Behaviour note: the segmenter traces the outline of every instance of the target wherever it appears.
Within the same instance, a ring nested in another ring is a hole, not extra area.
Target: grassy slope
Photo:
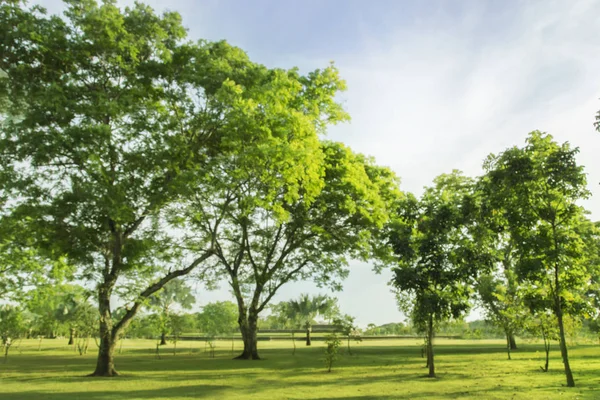
[[[437,379],[424,378],[425,370],[418,342],[414,340],[372,341],[353,346],[354,354],[341,357],[330,375],[323,370],[323,342],[316,342],[312,349],[300,345],[295,356],[291,356],[291,343],[283,341],[259,343],[264,361],[231,361],[231,342],[220,342],[215,359],[208,358],[202,342],[180,342],[177,356],[172,355],[172,347],[162,348],[162,358],[158,361],[153,353],[154,341],[126,341],[121,355],[117,355],[117,368],[123,375],[113,379],[87,378],[83,376],[94,368],[96,346],[91,342],[90,354],[81,357],[64,345],[65,340],[45,340],[39,353],[36,341],[24,341],[18,349],[13,349],[7,364],[0,363],[0,399],[40,400],[47,399],[57,400],[82,399],[96,400],[121,399],[324,399],[450,399],[471,398],[496,399],[600,399],[600,345],[575,346],[571,352],[577,387],[572,389],[563,388],[564,378],[557,345],[552,348],[551,372],[543,373],[539,370],[544,355],[540,345],[522,345],[511,361],[507,360],[501,341],[460,341],[438,340],[436,351]]]

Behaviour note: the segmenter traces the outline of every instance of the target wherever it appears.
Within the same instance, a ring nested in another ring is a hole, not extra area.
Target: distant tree
[[[514,240],[516,251],[518,255],[516,269],[519,280],[539,288],[551,301],[546,303],[557,319],[560,345],[567,385],[572,388],[575,384],[569,361],[564,324],[565,311],[572,313],[582,312],[584,303],[583,295],[590,281],[590,275],[587,262],[590,254],[581,231],[585,220],[585,212],[577,203],[589,196],[583,167],[579,166],[576,159],[578,151],[567,143],[560,145],[549,135],[535,131],[528,135],[526,147],[521,148],[513,147],[498,155],[490,155],[484,166],[486,183],[495,194],[492,199],[496,210],[501,213],[507,222],[506,228]]]
[[[173,338],[173,354],[176,355],[177,343],[181,335],[188,330],[193,329],[195,325],[194,322],[195,322],[192,318],[188,318],[188,315],[184,314],[174,313],[170,313],[168,316],[168,322],[169,330]]]
[[[68,345],[74,345],[78,326],[83,324],[87,334],[88,327],[84,323],[90,320],[94,320],[97,324],[98,316],[97,312],[91,316],[86,315],[92,305],[89,302],[89,298],[93,295],[90,291],[78,285],[61,285],[57,294],[59,298],[55,312],[55,319],[69,330],[69,338]]]
[[[57,285],[43,284],[29,291],[25,294],[23,304],[33,317],[32,324],[33,331],[41,338],[54,338],[62,327],[63,319],[61,318],[64,310],[63,303],[65,291],[64,285]]]
[[[238,329],[238,308],[236,304],[230,301],[222,301],[218,302],[208,303],[202,307],[201,312],[197,314],[197,327],[202,330],[203,333],[209,336],[213,336],[230,334]]]
[[[14,344],[15,340],[23,336],[27,330],[24,314],[21,308],[10,305],[0,305],[0,337],[2,341],[2,347],[4,351],[4,358],[6,363],[7,361],[10,347]]]
[[[306,331],[306,346],[311,346],[311,336],[312,326],[316,318],[320,317],[331,320],[339,313],[339,309],[337,305],[337,299],[322,295],[311,296],[307,294],[302,294],[298,300],[290,300],[288,309],[289,315],[289,319],[300,322],[303,327]]]
[[[474,231],[478,228],[475,223],[478,210],[476,201],[473,197],[473,181],[455,170],[453,173],[437,177],[434,181],[434,186],[426,189],[420,200],[410,195],[404,199],[393,222],[390,240],[398,261],[391,284],[395,287],[399,306],[412,320],[415,326],[426,335],[427,361],[429,369],[429,377],[435,377],[433,343],[436,327],[439,323],[452,318],[456,319],[465,314],[469,308],[472,289],[479,270],[490,269],[492,259],[484,252],[480,254],[479,249],[483,247]]]
[[[90,337],[96,337],[98,332],[98,319],[99,317],[97,308],[88,301],[82,301],[75,304],[75,306],[71,309],[72,315],[70,322],[71,326],[76,333],[75,343],[79,353],[81,355],[87,354]]]
[[[174,279],[169,282],[159,291],[149,298],[149,307],[157,311],[161,321],[160,326],[160,332],[161,338],[160,345],[166,345],[166,337],[172,322],[170,318],[171,314],[175,311],[174,308],[178,306],[184,310],[191,309],[196,301],[191,288],[185,284],[184,280],[178,279]]]
[[[295,355],[296,349],[295,331],[298,329],[302,329],[302,321],[293,309],[290,301],[284,301],[279,303],[273,304],[270,306],[271,314],[268,318],[280,329],[289,329],[293,348],[292,355]]]

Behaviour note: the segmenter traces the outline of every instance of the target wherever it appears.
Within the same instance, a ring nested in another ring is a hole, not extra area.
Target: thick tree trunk
[[[508,360],[511,360],[511,348],[512,350],[511,341],[511,337],[510,333],[506,333],[506,344]]]
[[[73,345],[74,343],[74,328],[70,328],[69,331],[69,340],[68,345]]]
[[[429,316],[428,327],[427,350],[427,364],[429,370],[428,377],[435,378],[435,369],[434,360],[433,341],[434,331],[433,320],[433,316],[431,315]]]
[[[90,376],[97,376],[108,377],[117,376],[118,374],[115,369],[114,364],[114,351],[116,343],[115,339],[112,335],[108,335],[101,338],[96,368],[94,372]]]
[[[166,332],[162,332],[161,334],[161,338],[160,345],[165,345],[167,344],[166,339]]]
[[[308,326],[306,329],[306,346],[311,346],[311,326]]]
[[[509,335],[510,349],[511,350],[517,350],[517,346],[515,338],[513,334],[512,333]]]
[[[560,302],[558,299],[557,304],[557,315],[559,327],[560,341],[559,346],[560,344],[561,353],[564,366],[567,383],[567,387],[574,387],[575,384],[572,372],[570,367],[568,355],[568,351],[566,341],[563,318],[562,309]]]
[[[238,320],[239,324],[244,346],[243,352],[234,359],[255,360],[260,359],[257,349],[257,323],[258,317],[255,310],[251,309],[250,308],[247,319],[242,314]]]

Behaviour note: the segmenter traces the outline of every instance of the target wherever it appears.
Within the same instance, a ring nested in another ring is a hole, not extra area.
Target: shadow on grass
[[[133,399],[150,399],[176,397],[203,398],[210,398],[212,399],[221,398],[220,393],[232,387],[221,385],[191,385],[187,386],[180,386],[149,390],[111,391],[89,391],[67,392],[54,393],[42,391],[25,391],[18,393],[18,400],[73,400],[77,399],[96,400]],[[15,394],[6,395],[0,394],[0,399],[16,399]]]

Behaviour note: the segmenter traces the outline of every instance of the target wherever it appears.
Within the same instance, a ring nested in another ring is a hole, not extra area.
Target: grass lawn
[[[6,364],[0,363],[0,399],[31,400],[185,399],[457,399],[467,398],[488,399],[600,399],[600,345],[581,345],[569,348],[576,381],[577,388],[566,388],[558,347],[553,345],[549,373],[540,372],[544,354],[542,345],[519,343],[520,349],[513,353],[513,360],[507,360],[502,341],[437,340],[436,347],[437,380],[425,378],[426,370],[420,351],[420,342],[414,339],[369,341],[358,344],[352,343],[353,355],[343,354],[330,374],[325,371],[323,360],[323,342],[316,341],[310,349],[299,342],[295,357],[291,355],[291,343],[287,341],[259,342],[260,354],[265,359],[257,361],[232,360],[231,342],[219,342],[215,358],[209,358],[202,342],[178,342],[177,354],[173,356],[172,345],[162,347],[160,360],[154,355],[155,341],[125,340],[122,354],[117,354],[116,367],[122,376],[110,379],[84,377],[94,368],[96,347],[92,341],[88,355],[80,356],[61,339],[44,341],[39,352],[37,340],[23,341],[18,348],[14,346]],[[236,341],[235,345],[238,351],[242,344]]]

